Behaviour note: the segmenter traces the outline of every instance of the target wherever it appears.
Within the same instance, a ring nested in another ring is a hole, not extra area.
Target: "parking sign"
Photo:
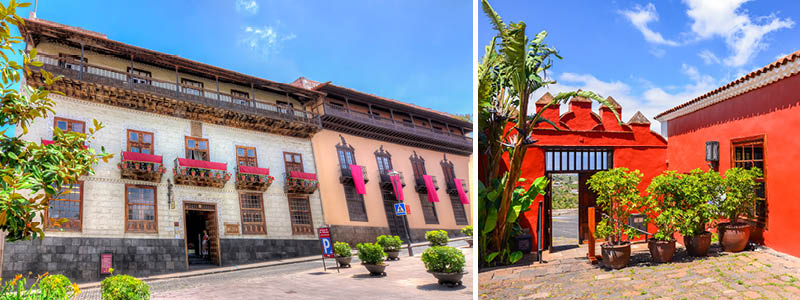
[[[329,228],[322,227],[318,229],[319,237],[321,242],[323,253],[323,257],[330,258],[334,258],[332,240],[330,236],[330,232]]]

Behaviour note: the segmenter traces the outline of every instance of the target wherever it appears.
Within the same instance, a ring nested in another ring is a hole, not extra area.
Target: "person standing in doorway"
[[[203,230],[202,241],[201,240],[202,245],[201,246],[202,250],[202,254],[204,258],[207,258],[208,256],[208,240],[209,238],[207,230]]]

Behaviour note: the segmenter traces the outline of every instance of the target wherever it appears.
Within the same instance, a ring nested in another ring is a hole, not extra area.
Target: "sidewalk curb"
[[[163,280],[184,278],[237,271],[271,267],[313,261],[321,259],[321,255],[314,255],[312,256],[300,257],[283,260],[272,261],[223,267],[218,267],[204,270],[170,273],[139,278],[142,282],[153,282]],[[78,284],[79,289],[91,289],[100,287],[100,281],[88,283]],[[431,242],[412,243],[412,247],[428,246]],[[452,242],[465,240],[469,237],[459,237],[448,240]],[[404,244],[400,249],[407,249],[408,245]],[[355,256],[358,251],[353,251]]]

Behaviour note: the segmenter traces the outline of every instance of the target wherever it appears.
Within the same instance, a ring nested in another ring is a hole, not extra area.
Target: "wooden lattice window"
[[[258,166],[257,159],[256,151],[255,147],[237,146],[236,149],[236,153],[237,165],[244,166],[249,166],[256,167]]]
[[[284,152],[285,168],[287,174],[293,171],[302,172],[304,171],[303,164],[302,155],[298,153]]]
[[[266,230],[264,214],[262,193],[242,193],[240,196],[240,207],[242,223],[242,234],[266,234]]]
[[[200,96],[202,96],[202,93],[204,86],[202,82],[192,80],[184,78],[181,79],[181,84],[182,84],[184,88],[182,89],[184,93]]]
[[[459,195],[455,194],[450,194],[450,198],[452,207],[453,207],[454,217],[457,225],[468,225],[468,221],[466,211],[463,204],[461,202]]]
[[[55,117],[54,120],[54,127],[58,128],[64,132],[74,132],[85,133],[85,122],[63,118]]]
[[[127,134],[127,151],[132,152],[148,154],[153,154],[154,150],[153,143],[153,133],[141,131],[133,130],[128,129]]]
[[[156,186],[132,185],[128,184],[125,186],[126,190],[126,232],[158,233],[157,222],[157,209]]]
[[[354,186],[344,185],[345,197],[349,215],[350,221],[356,221],[367,222],[368,218],[363,195],[358,194]]]
[[[289,203],[290,215],[293,234],[313,234],[313,226],[309,200],[308,196],[293,195],[288,196]]]
[[[392,162],[390,153],[384,151],[383,146],[380,146],[379,150],[374,153],[376,157],[379,173],[382,175],[387,174],[388,171],[393,170]]]
[[[758,223],[765,225],[767,218],[767,206],[766,183],[765,156],[764,137],[755,137],[753,138],[738,139],[732,141],[732,167],[736,167],[740,168],[749,169],[756,167],[762,170],[762,177],[755,180],[759,185],[756,191],[757,198],[751,210]]]
[[[426,175],[425,162],[424,158],[421,157],[417,155],[415,151],[414,151],[412,156],[410,158],[411,163],[414,174],[415,179],[422,179],[424,174],[425,175]]]
[[[77,183],[63,186],[57,195],[49,201],[49,206],[47,212],[47,227],[54,230],[73,231],[81,231],[82,225],[82,213],[83,191],[83,181]],[[59,226],[55,226],[49,219],[58,220],[63,218],[67,219],[67,222],[63,223]]]
[[[427,193],[419,193],[420,196],[421,206],[426,224],[439,224],[438,216],[435,208],[435,204],[429,201]]]
[[[192,137],[185,137],[186,158],[195,160],[210,161],[209,146],[208,139]]]

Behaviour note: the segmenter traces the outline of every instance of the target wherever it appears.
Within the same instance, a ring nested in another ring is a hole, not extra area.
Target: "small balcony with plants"
[[[157,183],[161,181],[162,175],[166,172],[166,168],[163,165],[163,161],[161,156],[149,154],[133,152],[122,152],[121,156],[121,160],[117,165],[121,173],[121,178],[126,179],[146,181]]]
[[[354,181],[353,170],[350,165],[341,165],[340,163],[339,167],[340,171],[340,182],[343,183],[353,183]],[[361,170],[363,180],[364,184],[368,182],[367,172],[365,166],[358,166]]]
[[[463,179],[454,178],[452,181],[448,181],[447,184],[447,193],[456,195],[459,194],[459,185],[461,188],[461,192],[462,190],[464,194],[468,192],[467,185],[467,181]],[[455,182],[458,181],[458,183]]]
[[[223,188],[232,175],[227,172],[227,164],[223,163],[196,160],[181,158],[175,159],[175,165],[173,172],[176,184],[197,186],[202,187],[208,187]]]
[[[245,166],[241,165],[236,167],[236,189],[243,190],[249,190],[265,192],[274,181],[274,177],[269,175],[269,168],[261,168],[250,166]]]
[[[388,189],[389,189],[393,188],[392,184],[391,177],[392,172],[396,172],[399,177],[402,188],[406,186],[403,173],[398,171],[389,170],[380,174],[380,184],[381,188]]]
[[[423,176],[420,176],[415,178],[416,185],[415,190],[418,192],[427,192],[427,187]],[[436,176],[430,175],[433,184],[433,188],[438,191],[439,189],[438,182]]]
[[[287,173],[285,188],[286,193],[305,194],[311,194],[315,192],[318,188],[319,182],[315,173],[308,173],[296,171],[291,171]]]

